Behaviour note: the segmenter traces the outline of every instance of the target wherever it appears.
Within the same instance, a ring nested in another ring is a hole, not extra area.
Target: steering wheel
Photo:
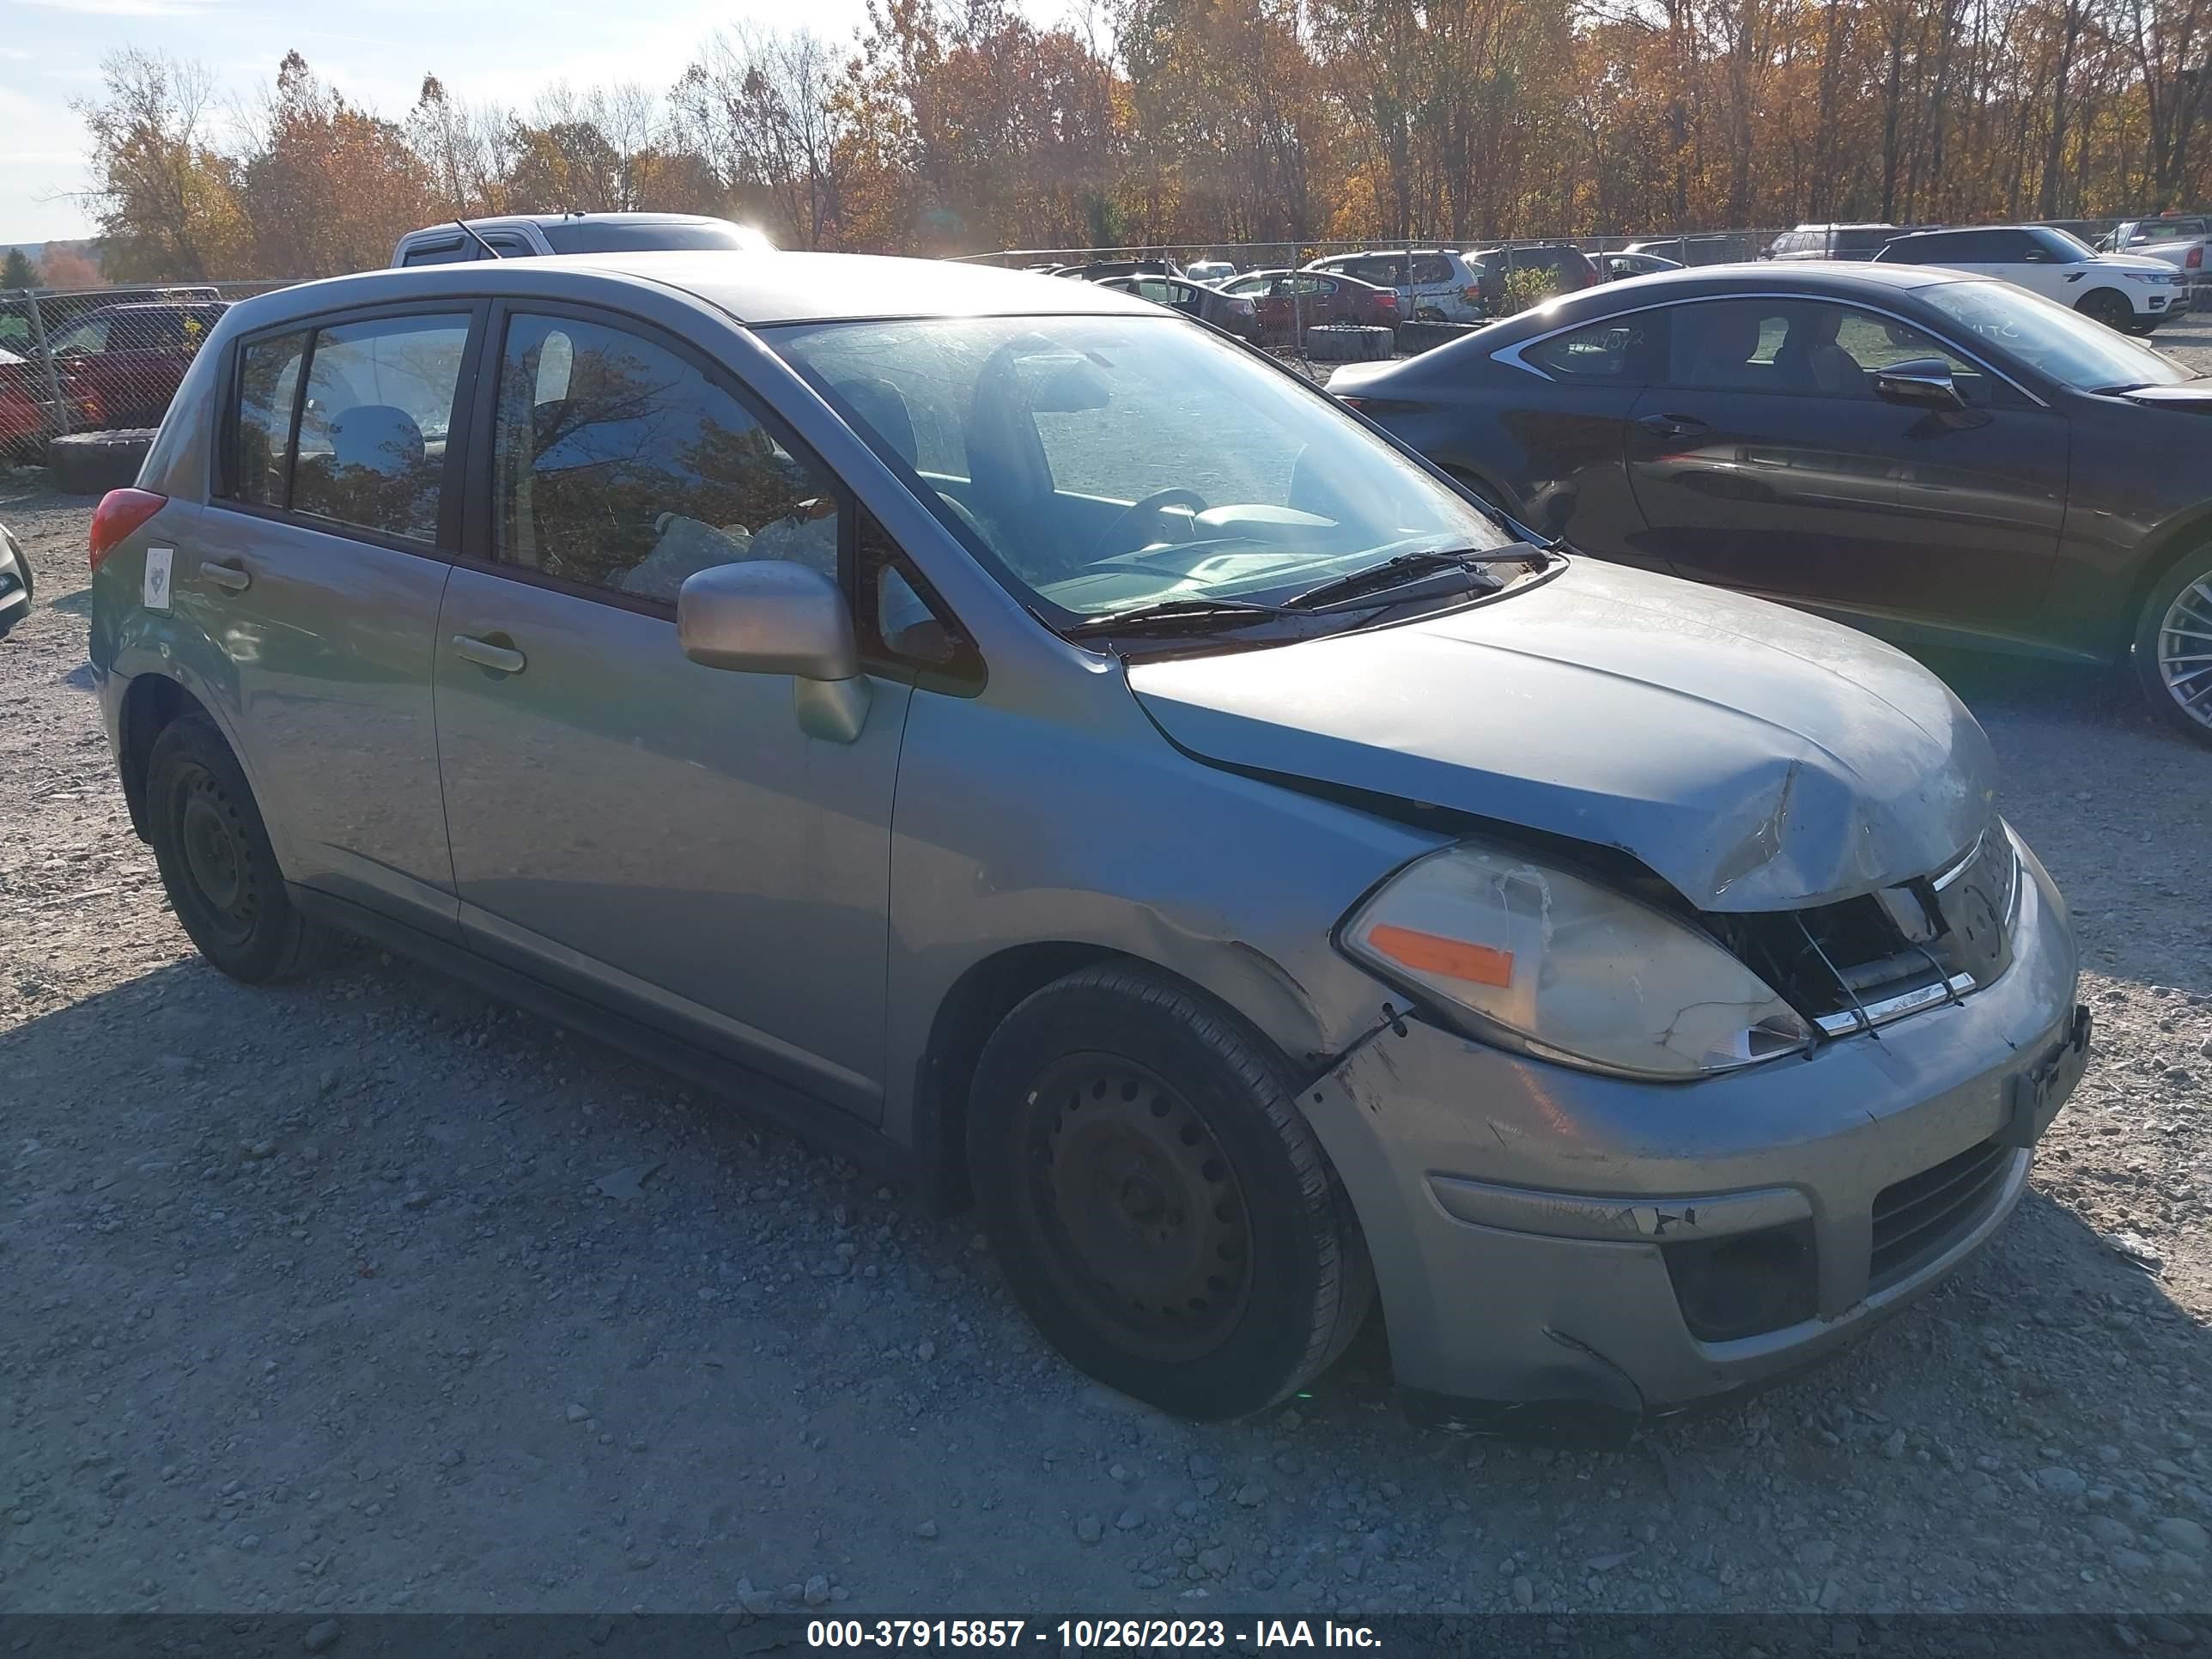
[[[1127,525],[1148,518],[1158,520],[1163,509],[1172,505],[1187,505],[1195,513],[1206,511],[1209,504],[1194,490],[1182,487],[1171,487],[1157,491],[1130,505],[1107,526],[1092,548],[1093,561],[1117,539]]]

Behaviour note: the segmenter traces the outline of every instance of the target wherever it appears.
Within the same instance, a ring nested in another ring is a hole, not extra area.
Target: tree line
[[[292,52],[252,101],[225,103],[204,66],[133,49],[105,60],[101,93],[81,103],[105,271],[115,281],[319,276],[381,264],[404,231],[448,217],[524,210],[661,210],[723,214],[757,222],[784,246],[947,254],[996,249],[1422,237],[1468,245],[1519,235],[1661,233],[1856,219],[1909,222],[2105,216],[2201,204],[2212,191],[2212,0],[1116,0],[1046,27],[1005,0],[874,0],[852,41],[745,26],[712,37],[669,86],[551,87],[526,110],[466,103],[427,75],[413,106],[396,118],[351,103]]]

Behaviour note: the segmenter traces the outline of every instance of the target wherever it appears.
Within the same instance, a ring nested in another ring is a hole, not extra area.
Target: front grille
[[[1879,1290],[1900,1280],[1952,1245],[1987,1214],[2002,1185],[2009,1164],[2009,1150],[1987,1140],[1920,1173],[1891,1185],[1877,1194],[1873,1209],[1870,1289]]]
[[[1846,1036],[1987,985],[2009,967],[2019,880],[2018,858],[2001,822],[1993,822],[1985,834],[1942,872],[1847,900],[1797,911],[1707,915],[1706,923],[1722,942],[1830,1036]]]

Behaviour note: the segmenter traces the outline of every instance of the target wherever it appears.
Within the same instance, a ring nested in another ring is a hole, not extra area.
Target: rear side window
[[[1437,256],[1425,255],[1415,257],[1412,264],[1411,280],[1413,284],[1423,286],[1451,283],[1455,279],[1449,261]]]
[[[1522,356],[1531,363],[1559,379],[1573,381],[1609,381],[1616,384],[1647,382],[1651,377],[1655,331],[1663,328],[1663,312],[1649,312],[1555,336],[1528,348]]]
[[[251,504],[278,509],[286,506],[291,429],[299,376],[306,352],[307,335],[301,332],[248,342],[240,349],[237,380],[237,402],[233,420],[229,498]]]
[[[294,464],[290,505],[293,512],[424,544],[437,542],[445,455],[471,322],[464,314],[376,319],[319,330],[314,336]]]
[[[1844,230],[1835,233],[1835,251],[1839,253],[1872,253],[1893,239],[1897,233],[1893,228],[1877,228]]]
[[[501,562],[571,582],[673,605],[684,580],[698,570],[747,559],[790,559],[839,580],[839,507],[827,474],[793,453],[736,398],[669,349],[620,328],[568,318],[514,314],[507,329],[493,448],[495,556]]]
[[[465,243],[461,238],[456,237],[441,241],[415,244],[406,251],[403,261],[404,266],[411,267],[465,262],[476,257],[477,252],[472,243]]]

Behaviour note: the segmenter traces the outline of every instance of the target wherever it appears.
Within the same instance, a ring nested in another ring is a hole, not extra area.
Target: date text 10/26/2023
[[[805,1630],[809,1648],[1024,1649],[1036,1643],[1061,1652],[1178,1649],[1375,1649],[1382,1644],[1371,1626],[1322,1620],[1135,1620],[1089,1619],[1061,1620],[937,1619],[933,1620],[809,1620]]]

